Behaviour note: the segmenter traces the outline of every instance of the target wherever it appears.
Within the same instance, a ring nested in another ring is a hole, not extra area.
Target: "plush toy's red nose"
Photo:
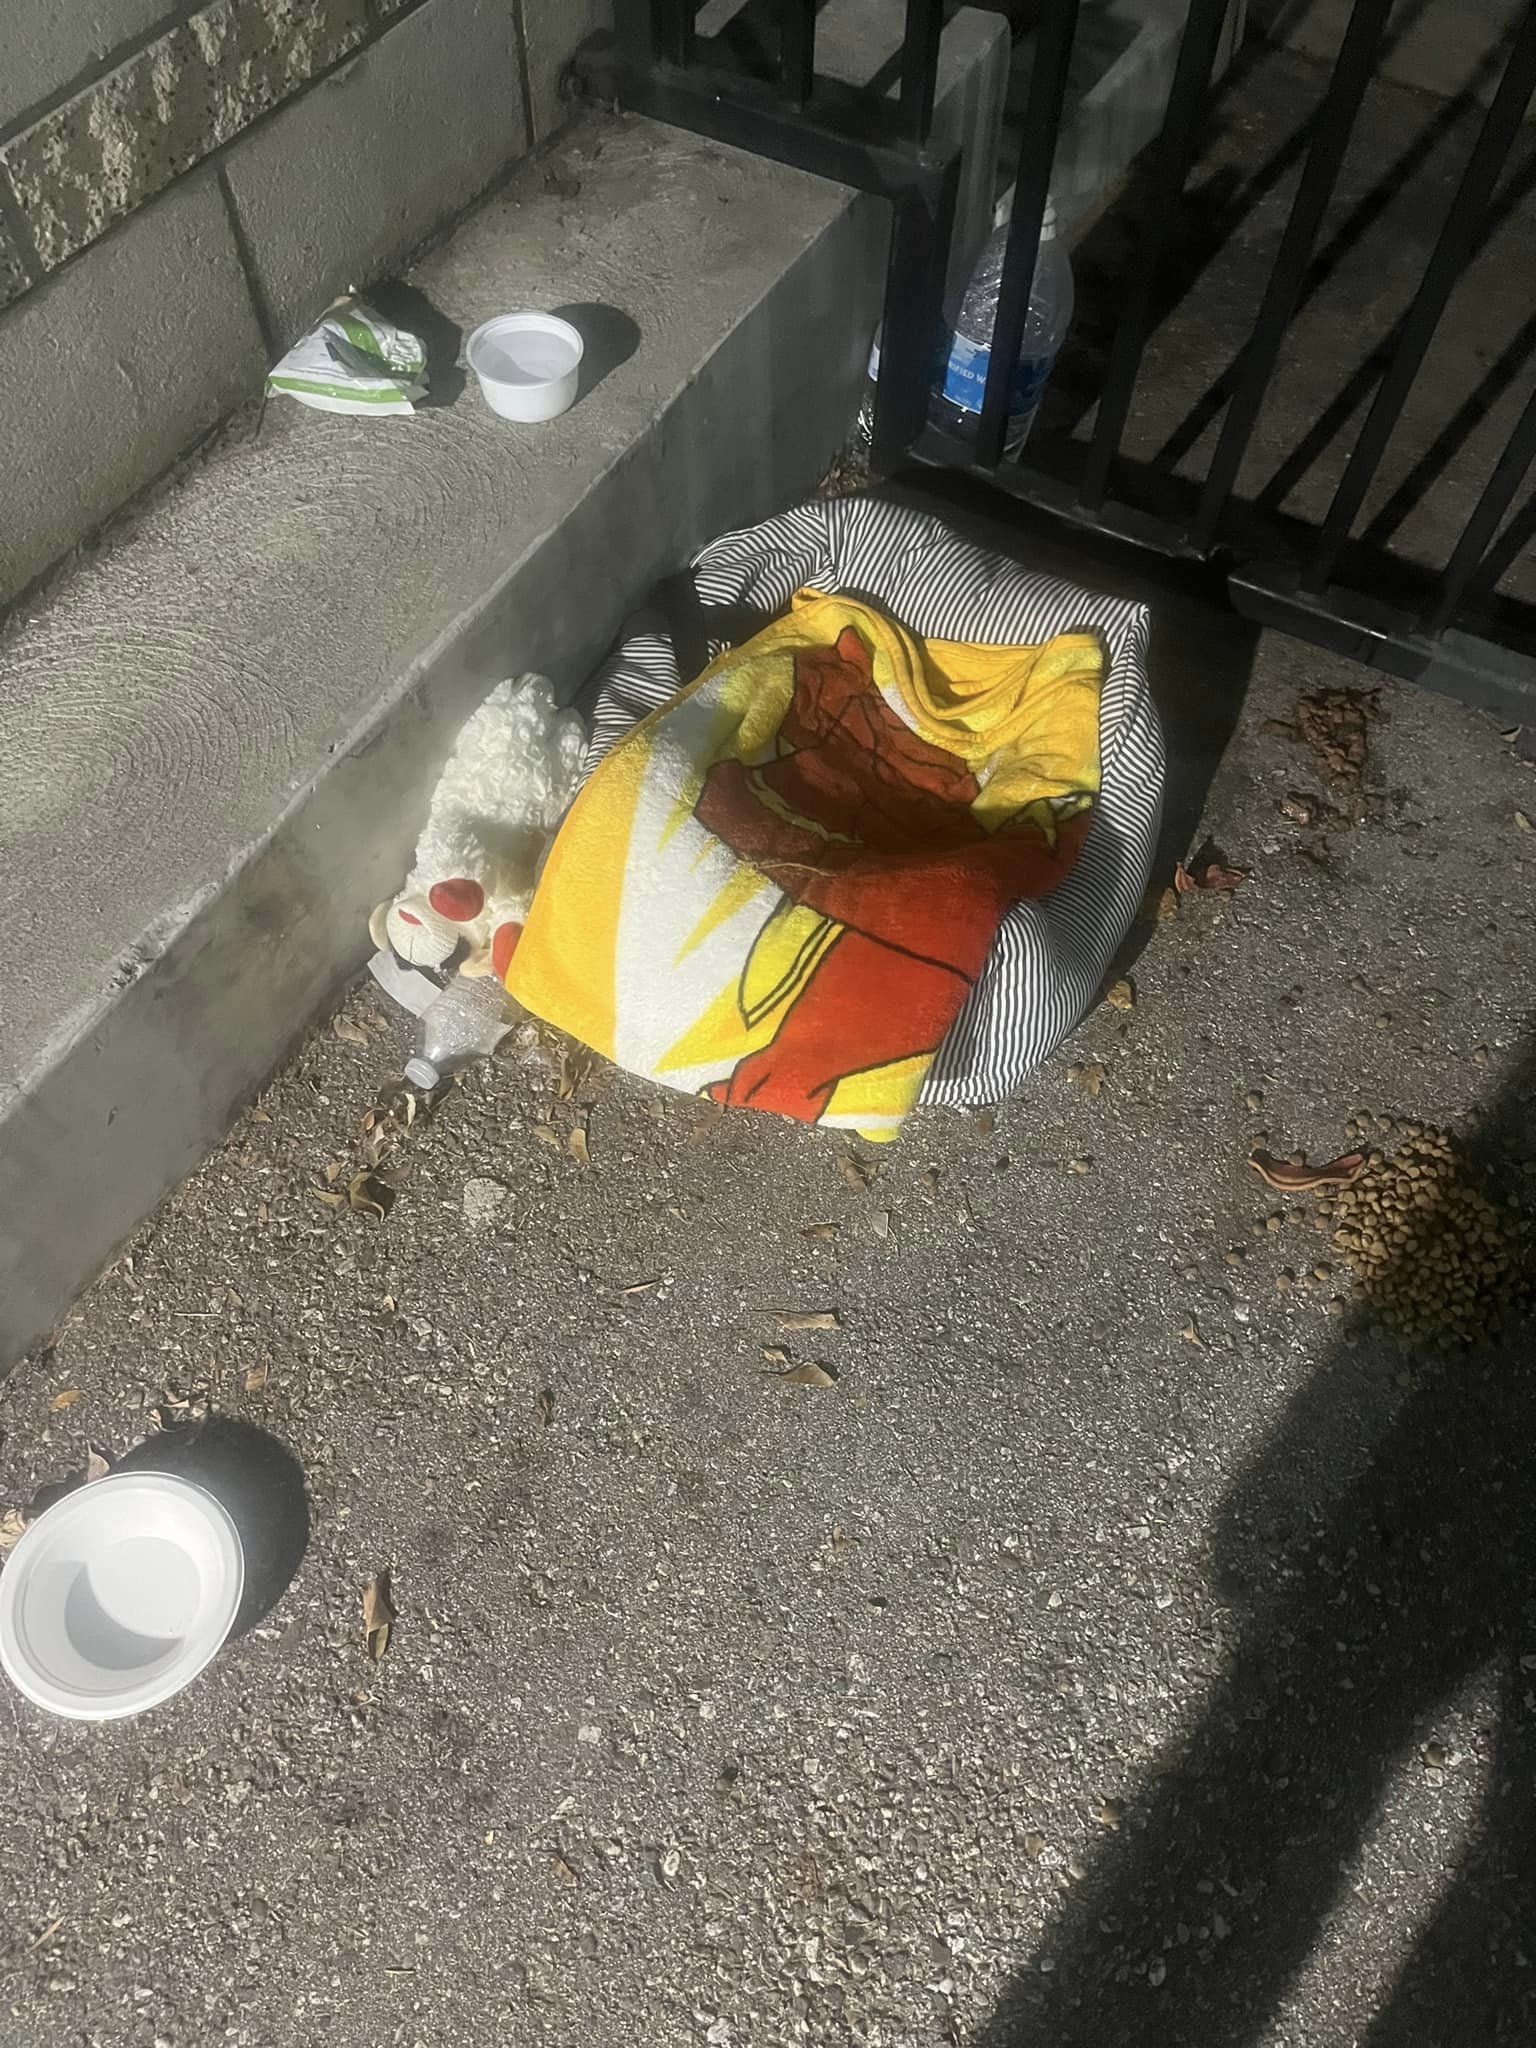
[[[480,915],[485,903],[485,894],[481,885],[470,879],[461,877],[438,882],[431,886],[428,896],[430,906],[440,915],[455,922],[468,922]]]
[[[523,928],[522,923],[509,921],[497,927],[492,940],[492,968],[498,978],[504,980],[512,958],[522,934]]]

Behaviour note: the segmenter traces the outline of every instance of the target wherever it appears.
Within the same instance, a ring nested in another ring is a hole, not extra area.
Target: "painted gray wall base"
[[[435,0],[319,86],[297,98],[231,147],[224,158],[228,185],[256,287],[281,347],[290,346],[343,290],[368,283],[427,237],[437,223],[491,183],[508,161],[524,153],[529,139],[522,111],[515,26],[501,0]]]
[[[848,429],[879,294],[886,235],[881,208],[843,189],[634,119],[579,128],[560,154],[578,196],[549,193],[539,164],[483,208],[415,278],[441,312],[465,328],[507,304],[606,306],[574,316],[622,354],[628,321],[638,342],[563,420],[528,431],[495,422],[471,387],[450,407],[391,422],[336,418],[274,403],[256,443],[222,451],[0,648],[0,859],[25,923],[0,1022],[0,1361],[39,1337],[147,1210],[206,1150],[367,950],[365,913],[404,873],[429,791],[454,732],[494,679],[526,667],[546,668],[573,691],[647,586],[711,533],[757,518],[807,492]]]
[[[0,519],[0,601],[70,548],[84,530],[105,519],[149,478],[160,473],[261,384],[265,360],[262,341],[213,174],[204,169],[135,215],[94,251],[89,265],[71,266],[26,296],[0,320],[0,442],[7,479],[5,511]]]

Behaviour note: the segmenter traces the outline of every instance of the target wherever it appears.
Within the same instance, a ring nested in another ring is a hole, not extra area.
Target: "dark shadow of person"
[[[290,1451],[272,1435],[241,1420],[216,1415],[187,1427],[163,1431],[132,1447],[114,1469],[165,1471],[201,1487],[220,1501],[236,1523],[245,1559],[245,1581],[241,1603],[230,1631],[232,1640],[250,1630],[275,1604],[296,1573],[308,1543],[310,1518],[302,1467]]]
[[[1428,1927],[1382,2001],[1360,2048],[1530,2048],[1536,2040],[1536,1386],[1528,1236],[1522,1256],[1527,1306],[1475,1351],[1450,1358],[1392,1349],[1357,1327],[1296,1401],[1225,1504],[1216,1547],[1226,1579],[1247,1610],[1228,1667],[1188,1738],[1148,1778],[1117,1835],[1072,1894],[978,2041],[986,2048],[1244,2048],[1269,2038],[1268,2025],[1344,1892],[1361,1845],[1395,1772],[1416,1764],[1435,1717],[1479,1673],[1495,1674],[1501,1706],[1482,1818]],[[1492,1171],[1512,1136],[1530,1146],[1536,1050],[1468,1142],[1473,1162]]]

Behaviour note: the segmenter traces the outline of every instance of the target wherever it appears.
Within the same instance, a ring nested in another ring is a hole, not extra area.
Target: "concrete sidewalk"
[[[1529,1825],[1517,1634],[1530,1571],[1529,1394],[1484,1356],[1444,1372],[1326,1308],[1339,1284],[1306,1280],[1318,1248],[1243,1164],[1251,1144],[1333,1153],[1361,1109],[1466,1126],[1489,1112],[1525,1159],[1536,1149],[1527,1034],[1536,874],[1536,779],[1488,723],[1443,701],[1385,686],[1357,825],[1319,834],[1280,807],[1331,796],[1310,756],[1275,730],[1302,690],[1373,679],[1199,612],[1161,605],[1154,663],[1176,730],[1178,851],[1212,833],[1247,881],[1138,931],[1133,1012],[1104,1007],[997,1118],[923,1117],[862,1189],[830,1139],[586,1073],[562,1101],[547,1067],[510,1057],[473,1076],[406,1139],[403,1186],[384,1222],[316,1199],[358,1168],[361,1118],[405,1039],[364,985],[0,1395],[0,1507],[143,1434],[152,1407],[190,1398],[273,1433],[304,1466],[314,1525],[294,1583],[188,1694],[140,1723],[94,1731],[47,1721],[0,1692],[0,2044],[291,2048],[980,2043],[1287,2047],[1361,2040],[1395,1994],[1391,2042],[1520,2040],[1531,1969],[1509,1917],[1529,1908],[1496,1817]],[[360,1590],[389,1567],[401,1616],[384,1662],[363,1657]],[[776,1342],[836,1369],[830,1390],[787,1389],[765,1373]],[[1237,731],[1207,792],[1223,701],[1248,687]],[[780,1310],[836,1310],[838,1331],[782,1337]],[[1390,1988],[1422,1938],[1423,1976]]]

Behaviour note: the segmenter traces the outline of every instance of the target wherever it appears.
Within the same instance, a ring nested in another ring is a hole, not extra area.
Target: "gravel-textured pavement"
[[[965,2043],[1050,2048],[1434,2048],[1536,2040],[1534,1384],[1509,1340],[1446,1365],[1397,1346],[1311,1273],[1322,1243],[1244,1165],[1251,1145],[1334,1154],[1359,1111],[1431,1119],[1517,1161],[1536,1152],[1536,1084],[1523,1045],[1536,986],[1536,777],[1487,718],[1386,684],[1355,822],[1299,823],[1294,793],[1352,808],[1280,730],[1302,690],[1371,680],[1308,650],[1187,617],[1157,649],[1180,752],[1173,853],[1210,834],[1247,879],[1137,928],[1133,1011],[1105,1005],[996,1117],[924,1116],[861,1177],[833,1139],[592,1074],[563,1102],[548,1064],[516,1052],[472,1076],[408,1133],[387,1218],[316,1199],[361,1168],[359,1120],[406,1041],[365,983],[327,1025],[0,1396],[0,1507],[21,1508],[100,1449],[121,1457],[162,1408],[193,1470],[177,1400],[271,1433],[302,1465],[313,1524],[296,1577],[189,1692],[135,1724],[78,1728],[0,1694],[0,2044],[301,2048]],[[1242,687],[1247,705],[1208,792],[1188,713]],[[364,1654],[362,1587],[387,1568],[400,1615],[382,1663]],[[273,1559],[303,1537],[274,1452],[268,1496]],[[783,1385],[763,1352],[777,1344],[836,1373],[828,1388]],[[837,1330],[782,1333],[779,1312],[835,1311]]]

